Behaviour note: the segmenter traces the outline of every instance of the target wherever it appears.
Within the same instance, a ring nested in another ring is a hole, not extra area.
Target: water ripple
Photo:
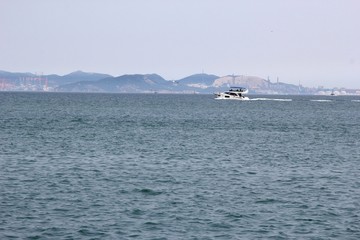
[[[0,93],[2,99],[0,121],[0,239],[359,239],[360,211],[359,172],[360,149],[359,106],[356,98],[336,98],[325,104],[317,103],[327,97],[305,96],[263,97],[270,100],[249,101],[245,103],[230,101],[215,101],[207,95],[176,95],[50,94]]]

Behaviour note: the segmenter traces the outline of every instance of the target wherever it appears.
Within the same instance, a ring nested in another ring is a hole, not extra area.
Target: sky
[[[90,72],[108,73],[114,76],[137,73],[156,73],[169,80],[177,80],[190,75],[203,72],[223,76],[232,74],[256,76],[272,80],[312,87],[322,86],[333,87],[360,88],[360,0],[354,0],[30,0],[0,0],[0,70],[16,72],[26,72],[63,75],[79,70]]]

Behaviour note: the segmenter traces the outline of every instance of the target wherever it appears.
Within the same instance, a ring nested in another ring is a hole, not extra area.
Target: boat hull
[[[216,94],[216,95],[215,99],[218,100],[237,100],[244,101],[251,100],[247,97],[243,96],[240,97],[238,96],[224,95],[220,94]]]

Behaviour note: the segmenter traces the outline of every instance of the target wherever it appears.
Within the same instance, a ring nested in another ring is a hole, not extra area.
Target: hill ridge
[[[204,73],[198,73],[176,80],[166,80],[160,75],[155,73],[143,74],[126,74],[115,77],[109,74],[84,72],[80,70],[72,72],[62,76],[54,74],[46,75],[38,75],[31,73],[15,73],[0,70],[0,91],[41,91],[64,92],[102,92],[125,93],[150,93],[154,92],[163,93],[199,93],[206,94],[218,92],[226,90],[231,86],[240,86],[248,88],[250,94],[325,94],[329,95],[334,89],[312,88],[281,82],[273,82],[257,76],[235,75],[230,75],[220,76]],[[338,92],[342,94],[360,94],[360,90],[356,90],[335,89]]]

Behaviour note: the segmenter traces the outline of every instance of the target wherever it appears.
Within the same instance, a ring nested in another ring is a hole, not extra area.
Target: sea
[[[205,239],[360,239],[360,96],[249,96],[251,101],[215,100],[212,95],[156,94],[48,93],[0,92],[0,239]]]

